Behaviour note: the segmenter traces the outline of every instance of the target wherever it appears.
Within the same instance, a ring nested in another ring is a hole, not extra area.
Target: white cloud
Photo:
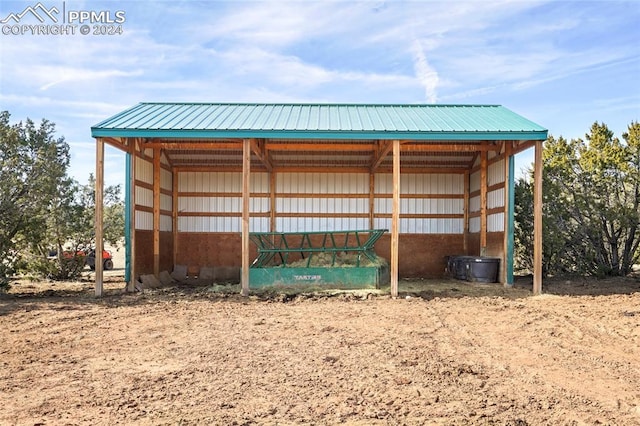
[[[527,116],[544,118],[553,133],[561,134],[569,121],[600,120],[619,115],[624,123],[637,117],[639,97],[627,95],[637,83],[639,10],[623,2],[490,1],[357,1],[310,1],[200,2],[186,1],[130,2],[123,6],[128,16],[123,35],[116,37],[8,37],[0,39],[0,103],[18,119],[46,117],[57,124],[58,133],[79,144],[73,146],[73,168],[93,168],[90,132],[90,126],[141,101],[334,102],[469,102],[516,103]],[[110,2],[86,2],[85,6],[74,1],[74,7],[114,9]],[[615,102],[603,104],[602,99],[620,99],[619,106]]]
[[[116,77],[130,77],[143,75],[143,70],[126,71],[114,69],[110,70],[93,70],[85,68],[74,68],[66,66],[42,66],[33,70],[33,72],[54,79],[38,88],[44,92],[53,86],[65,83],[69,83],[76,84],[82,81],[86,82],[91,81],[95,84],[100,84],[95,80],[101,80]]]
[[[439,80],[438,74],[434,68],[429,64],[427,60],[419,40],[415,40],[413,45],[414,61],[414,68],[416,77],[424,89],[427,102],[434,103],[437,101],[437,91]]]

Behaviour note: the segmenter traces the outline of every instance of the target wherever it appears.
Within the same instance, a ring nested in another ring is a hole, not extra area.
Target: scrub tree
[[[5,111],[0,113],[0,288],[7,288],[8,280],[15,270],[16,263],[20,256],[20,249],[30,241],[43,238],[47,214],[47,208],[56,196],[58,187],[66,176],[66,171],[69,164],[69,147],[63,138],[54,138],[55,125],[44,119],[38,127],[28,118],[25,123],[10,124],[10,114]]]
[[[543,181],[543,265],[546,273],[574,273],[601,276],[617,276],[629,274],[634,264],[640,261],[640,123],[634,122],[629,125],[621,140],[615,137],[605,124],[596,122],[585,136],[585,140],[579,139],[568,141],[561,137],[557,139],[549,137],[545,144],[543,155],[544,176]],[[528,267],[531,263],[532,243],[530,238],[533,218],[531,204],[532,191],[529,177],[518,181],[516,185],[516,244],[520,246],[517,250],[520,266]]]
[[[0,291],[8,288],[10,278],[18,271],[41,277],[56,279],[70,279],[78,277],[85,266],[85,255],[95,242],[94,227],[95,206],[94,193],[95,181],[91,175],[88,184],[83,186],[67,175],[70,157],[68,144],[61,138],[55,138],[55,125],[44,119],[38,127],[28,118],[25,123],[10,124],[10,113],[0,112]],[[105,187],[104,221],[105,225],[105,240],[114,244],[124,236],[124,205],[120,198],[120,186]]]

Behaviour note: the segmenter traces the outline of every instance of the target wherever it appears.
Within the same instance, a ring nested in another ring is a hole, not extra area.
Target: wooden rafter
[[[372,174],[386,158],[393,148],[393,141],[380,141],[380,146],[378,150],[374,154],[372,159],[371,170]]]
[[[500,151],[500,145],[493,143],[484,143],[480,144],[470,143],[453,143],[449,144],[437,143],[406,143],[401,146],[401,150],[404,152],[470,152],[493,151]]]
[[[323,151],[335,152],[337,151],[341,152],[346,151],[373,151],[377,148],[375,143],[278,143],[268,142],[264,145],[267,151],[292,151],[301,152],[308,151],[312,152]]]
[[[194,142],[172,141],[158,141],[156,142],[147,142],[143,144],[143,148],[160,148],[166,150],[242,150],[242,142]]]
[[[251,139],[251,149],[258,158],[270,173],[273,169],[273,165],[270,156],[269,152],[267,152],[265,148],[265,144],[264,140]]]

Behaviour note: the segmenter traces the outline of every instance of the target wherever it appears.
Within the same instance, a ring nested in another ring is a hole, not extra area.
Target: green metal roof
[[[226,103],[141,103],[91,127],[93,137],[195,138],[270,138],[321,139],[403,139],[426,140],[544,140],[547,136],[547,130],[540,126],[500,105],[343,104],[248,104]]]

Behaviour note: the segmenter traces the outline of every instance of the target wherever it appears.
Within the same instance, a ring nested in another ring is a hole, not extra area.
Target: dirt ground
[[[450,281],[402,281],[398,300],[376,291],[318,293],[273,291],[242,298],[236,294],[237,287],[191,285],[125,294],[121,276],[107,277],[105,298],[93,298],[93,283],[15,283],[9,294],[0,296],[0,425],[98,424],[247,425],[330,424],[367,425],[640,425],[640,281],[636,278],[600,281],[581,279],[544,281],[546,295],[532,297],[530,280],[520,281],[514,288]]]

